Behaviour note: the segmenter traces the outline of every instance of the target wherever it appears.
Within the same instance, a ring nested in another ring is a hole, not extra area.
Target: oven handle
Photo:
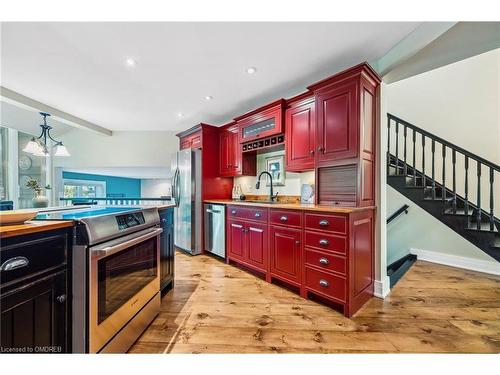
[[[163,232],[163,228],[157,228],[148,233],[141,235],[125,241],[112,246],[105,247],[101,249],[97,250],[92,250],[92,257],[97,260],[104,258],[144,241],[157,236]]]

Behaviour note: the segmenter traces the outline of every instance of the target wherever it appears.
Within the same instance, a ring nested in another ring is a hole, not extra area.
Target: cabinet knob
[[[325,288],[329,286],[329,285],[328,281],[324,280],[325,279],[320,279],[319,284],[320,286],[325,287]]]
[[[314,150],[310,150],[310,155],[314,155]]]
[[[298,240],[296,240],[295,243],[296,245],[300,245],[301,242]]]
[[[67,295],[63,294],[57,297],[56,298],[57,302],[62,303],[64,303],[66,300],[66,296]]]
[[[323,147],[319,146],[317,149],[318,152],[321,152],[325,149]]]
[[[319,263],[324,265],[328,265],[330,263],[328,259],[323,257],[319,259]]]
[[[164,225],[166,223],[166,219],[162,218],[161,221]]]
[[[259,213],[255,213],[255,215],[253,215],[257,218],[261,217],[261,214]]]
[[[280,221],[285,222],[289,219],[288,218],[287,216],[281,216],[280,219]]]
[[[320,241],[319,239],[319,244],[323,246],[327,246],[329,243],[329,241],[325,239],[321,239]]]
[[[320,226],[328,226],[329,224],[328,220],[320,220],[319,223]]]
[[[236,210],[232,210],[231,213],[232,214],[236,214]]]

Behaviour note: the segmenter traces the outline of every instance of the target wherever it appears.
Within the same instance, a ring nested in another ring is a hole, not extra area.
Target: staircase
[[[387,183],[410,200],[438,219],[464,238],[495,259],[500,262],[500,220],[495,215],[495,200],[500,198],[499,190],[495,190],[494,180],[500,176],[500,166],[482,158],[416,126],[391,114],[387,114]]]

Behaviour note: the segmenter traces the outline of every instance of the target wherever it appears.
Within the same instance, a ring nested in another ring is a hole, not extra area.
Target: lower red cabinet
[[[277,209],[261,207],[229,205],[228,209],[227,240],[227,256],[229,260],[265,274],[267,282],[279,281],[300,290],[300,295],[306,298],[315,296],[336,306],[341,305],[345,316],[350,317],[358,310],[374,295],[374,223],[373,210],[369,209],[346,212],[330,212]]]
[[[243,221],[237,221],[229,220],[228,253],[228,258],[263,272],[268,272],[268,260],[269,256],[268,245],[268,233],[267,224],[254,223]]]
[[[270,227],[270,271],[272,276],[300,286],[302,269],[302,230],[298,229],[294,229],[277,227]]]

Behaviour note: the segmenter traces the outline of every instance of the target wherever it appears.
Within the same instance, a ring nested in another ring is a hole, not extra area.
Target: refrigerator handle
[[[174,177],[174,181],[175,185],[173,191],[175,195],[174,197],[176,206],[179,207],[180,195],[179,183],[180,173],[178,169],[176,169]]]

